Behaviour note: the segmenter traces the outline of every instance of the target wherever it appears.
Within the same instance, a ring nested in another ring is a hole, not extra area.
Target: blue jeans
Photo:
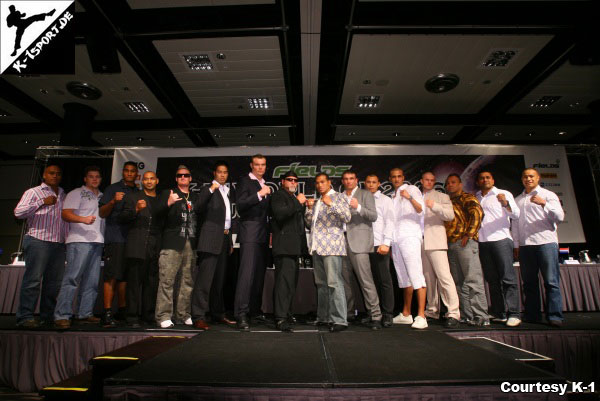
[[[317,320],[320,322],[347,325],[347,309],[343,278],[342,273],[342,256],[322,256],[314,254],[313,257],[313,263],[315,283],[317,290]]]
[[[17,324],[33,319],[35,309],[40,293],[40,283],[41,285],[40,314],[41,320],[52,321],[56,304],[56,300],[65,268],[65,243],[60,243],[40,240],[30,236],[26,235],[23,240],[24,255],[26,268],[21,285],[18,310],[16,314]]]
[[[75,242],[66,244],[66,253],[67,265],[65,270],[54,316],[55,320],[68,319],[73,315],[73,303],[75,295],[78,290],[78,310],[77,317],[81,319],[92,316],[93,312],[93,308],[96,300],[100,275],[100,264],[103,246],[103,243],[93,243]]]
[[[519,257],[525,297],[524,301],[525,311],[525,319],[532,321],[541,321],[541,300],[539,286],[539,271],[543,277],[546,296],[545,312],[548,320],[563,320],[562,305],[562,298],[560,290],[560,274],[558,256],[558,244],[554,243],[525,246],[520,246]]]

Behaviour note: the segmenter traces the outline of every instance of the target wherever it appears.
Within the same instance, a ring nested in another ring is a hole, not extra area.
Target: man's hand
[[[180,198],[179,195],[171,190],[170,193],[168,200],[168,206],[170,206],[177,202],[182,200],[184,198]]]
[[[541,206],[544,207],[546,203],[546,200],[538,195],[535,195],[531,197],[531,202]]]
[[[387,255],[389,252],[389,246],[384,245],[380,245],[377,250],[377,253],[381,255]]]
[[[57,197],[53,195],[49,195],[48,197],[44,198],[43,202],[45,206],[46,205],[52,205],[56,204],[57,201]]]
[[[82,219],[82,223],[88,225],[90,225],[94,223],[96,219],[96,216],[92,216],[94,215],[90,216],[83,216]]]
[[[330,206],[332,204],[332,200],[330,196],[325,194],[325,195],[322,196],[321,200],[328,206]]]
[[[261,197],[264,197],[270,194],[271,192],[271,187],[267,185],[264,185],[258,193]]]
[[[426,199],[425,202],[426,207],[430,208],[431,209],[433,208],[435,203],[433,199]]]
[[[213,182],[210,188],[210,191],[213,192],[219,188],[220,186],[220,184],[216,182],[214,184]]]
[[[468,242],[469,238],[468,236],[464,236],[463,238],[462,236],[461,242],[461,246],[464,247],[465,247]]]
[[[400,193],[401,196],[406,199],[410,199],[411,197],[410,193],[406,190],[401,190]]]
[[[501,193],[497,195],[497,198],[500,203],[503,206],[501,207],[506,207],[508,205],[508,201],[506,199],[506,195]]]
[[[311,198],[306,200],[306,205],[310,211],[311,208],[312,210],[315,200]]]
[[[519,248],[515,248],[514,247],[513,252],[514,261],[519,261]]]
[[[119,202],[120,201],[124,198],[125,194],[124,192],[116,192],[114,198],[113,198],[115,202]]]
[[[307,201],[307,200],[304,194],[303,193],[299,193],[296,197],[299,202],[299,203],[304,205]]]
[[[353,198],[351,199],[349,204],[351,208],[356,209],[358,208],[359,204],[357,199],[355,198]]]
[[[139,212],[147,207],[146,201],[143,199],[139,200],[138,200],[136,204],[136,213],[140,213]]]

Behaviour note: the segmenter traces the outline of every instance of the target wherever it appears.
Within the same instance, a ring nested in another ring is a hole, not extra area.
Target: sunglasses
[[[191,176],[191,174],[183,173],[179,173],[181,174],[176,174],[176,178],[183,178],[181,177],[190,178]]]
[[[286,181],[291,182],[296,182],[299,180],[295,178],[285,178]]]

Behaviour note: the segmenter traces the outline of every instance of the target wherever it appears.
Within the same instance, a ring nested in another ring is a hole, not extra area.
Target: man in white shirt
[[[96,299],[100,274],[100,264],[104,240],[104,219],[99,217],[99,209],[98,202],[103,194],[99,190],[101,179],[100,167],[90,166],[84,169],[84,185],[68,193],[63,204],[62,219],[69,223],[69,229],[66,241],[66,257],[67,263],[54,314],[55,327],[59,329],[68,329],[70,325],[70,319],[73,314],[73,302],[76,292],[79,291],[79,299],[77,320],[87,323],[97,323],[101,320],[93,316],[93,310]]]
[[[490,306],[491,312],[495,317],[494,321],[505,322],[508,327],[515,327],[520,325],[520,307],[517,277],[513,262],[513,241],[510,231],[511,219],[515,220],[519,219],[519,210],[510,192],[496,188],[492,172],[484,170],[479,172],[477,179],[477,183],[480,189],[476,194],[477,198],[481,205],[484,215],[479,232],[479,254],[484,277],[488,284],[491,303]]]
[[[520,212],[519,218],[513,226],[514,251],[520,262],[524,291],[525,317],[527,321],[537,322],[541,321],[541,309],[538,274],[541,270],[546,292],[546,300],[545,311],[548,322],[552,326],[561,327],[563,322],[562,305],[562,298],[560,290],[560,275],[558,257],[558,247],[557,224],[564,220],[564,213],[559,199],[556,194],[539,186],[540,175],[536,169],[528,168],[523,171],[521,179],[525,189],[515,200]]]
[[[390,248],[393,235],[393,228],[394,220],[392,199],[388,196],[384,195],[379,189],[380,183],[378,176],[374,174],[369,174],[365,180],[365,188],[374,195],[377,214],[377,219],[373,224],[374,248],[374,252],[369,254],[372,273],[376,288],[378,293],[382,315],[382,323],[383,327],[392,327],[393,321],[394,295],[393,285],[390,270]]]
[[[390,172],[389,178],[395,190],[393,202],[394,220],[394,229],[392,247],[392,256],[398,279],[399,287],[404,289],[403,297],[404,301],[403,310],[392,320],[396,324],[411,324],[412,328],[423,329],[428,326],[424,313],[426,298],[426,285],[422,267],[421,250],[423,238],[422,222],[424,207],[424,201],[421,191],[414,185],[405,184],[403,170],[395,167]],[[411,305],[414,290],[417,294],[418,313],[414,320],[411,314]]]

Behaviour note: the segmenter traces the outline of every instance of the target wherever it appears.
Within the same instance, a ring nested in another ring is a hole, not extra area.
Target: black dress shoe
[[[447,318],[444,324],[444,327],[447,328],[457,328],[460,326],[460,322],[457,319],[450,317],[448,318]]]
[[[329,329],[330,332],[340,332],[346,330],[348,326],[347,325],[337,324],[333,324]]]
[[[236,327],[238,330],[246,332],[249,331],[249,326],[248,321],[246,316],[242,316],[237,319]]]
[[[380,330],[382,327],[381,321],[380,320],[372,321],[371,320],[364,324],[365,326],[370,328],[373,330]]]
[[[281,319],[276,322],[276,328],[281,331],[284,332],[293,332],[292,326],[291,326],[287,320],[288,319]]]
[[[325,326],[329,325],[329,323],[320,321],[319,320],[315,318],[316,319],[309,319],[304,322],[308,325],[317,326]]]
[[[389,328],[393,326],[393,315],[385,314],[384,314],[382,318],[382,326],[385,328]]]
[[[117,324],[114,318],[111,310],[106,310],[103,315],[100,321],[101,326],[104,328],[113,328],[117,326]]]
[[[297,324],[297,320],[293,314],[288,314],[287,320],[288,322],[291,326],[295,326]]]
[[[252,316],[251,319],[250,319],[252,323],[257,324],[255,323],[262,324],[268,323],[268,321],[269,321],[265,314],[259,314]]]

